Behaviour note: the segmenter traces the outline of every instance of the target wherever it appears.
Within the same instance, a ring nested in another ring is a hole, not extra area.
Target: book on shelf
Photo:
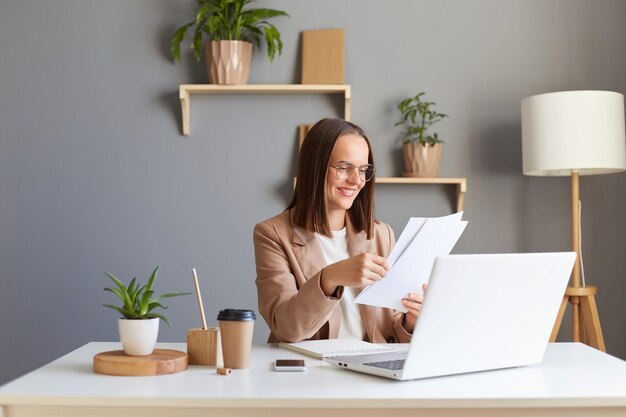
[[[306,30],[302,32],[301,67],[302,84],[345,84],[345,74],[344,29],[318,29],[316,30]]]

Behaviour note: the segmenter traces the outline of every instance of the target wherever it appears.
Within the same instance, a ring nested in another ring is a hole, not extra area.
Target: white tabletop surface
[[[549,344],[543,365],[420,380],[400,382],[338,369],[322,361],[303,356],[274,345],[254,345],[250,369],[233,371],[230,376],[219,376],[213,367],[193,366],[181,373],[150,377],[120,377],[95,374],[92,369],[92,358],[97,353],[121,348],[119,343],[92,342],[37,370],[0,387],[0,406],[34,405],[41,406],[62,406],[217,407],[262,407],[270,405],[284,407],[319,407],[321,401],[327,407],[420,407],[516,407],[523,406],[544,407],[626,407],[626,362],[578,343]],[[278,358],[306,358],[307,372],[272,372],[272,362]],[[185,351],[186,344],[159,343],[158,347]]]

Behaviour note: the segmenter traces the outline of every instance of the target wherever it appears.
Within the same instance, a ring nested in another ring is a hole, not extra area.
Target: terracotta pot
[[[208,74],[210,82],[214,84],[246,84],[249,74],[252,50],[252,45],[250,42],[231,40],[225,41],[214,41],[208,42],[205,46],[205,54]]]
[[[158,337],[159,322],[159,318],[143,319],[138,319],[134,320],[130,319],[120,318],[118,321],[118,326],[120,338],[124,351],[127,355],[138,356],[150,355],[153,351]]]
[[[442,151],[442,144],[428,145],[424,146],[417,142],[403,144],[403,147],[405,168],[404,177],[425,177],[427,178],[438,177],[439,168]]]

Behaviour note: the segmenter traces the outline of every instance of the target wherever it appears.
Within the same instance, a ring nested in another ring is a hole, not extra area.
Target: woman
[[[384,278],[389,268],[386,260],[395,242],[393,231],[388,225],[374,220],[373,181],[375,171],[370,143],[362,129],[352,123],[338,119],[323,119],[313,126],[302,144],[297,170],[297,183],[292,201],[284,212],[255,226],[254,235],[259,310],[271,330],[268,342],[292,342],[310,339],[324,339],[342,337],[351,337],[372,342],[408,342],[421,309],[422,296],[409,293],[402,303],[410,311],[405,314],[388,309],[355,304],[351,302],[364,287]]]

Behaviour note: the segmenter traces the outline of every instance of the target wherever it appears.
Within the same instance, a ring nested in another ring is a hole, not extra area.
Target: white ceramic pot
[[[123,346],[124,351],[127,355],[140,356],[150,355],[153,351],[157,340],[159,327],[159,318],[133,320],[122,318],[118,320],[118,327],[120,336],[120,340]]]

